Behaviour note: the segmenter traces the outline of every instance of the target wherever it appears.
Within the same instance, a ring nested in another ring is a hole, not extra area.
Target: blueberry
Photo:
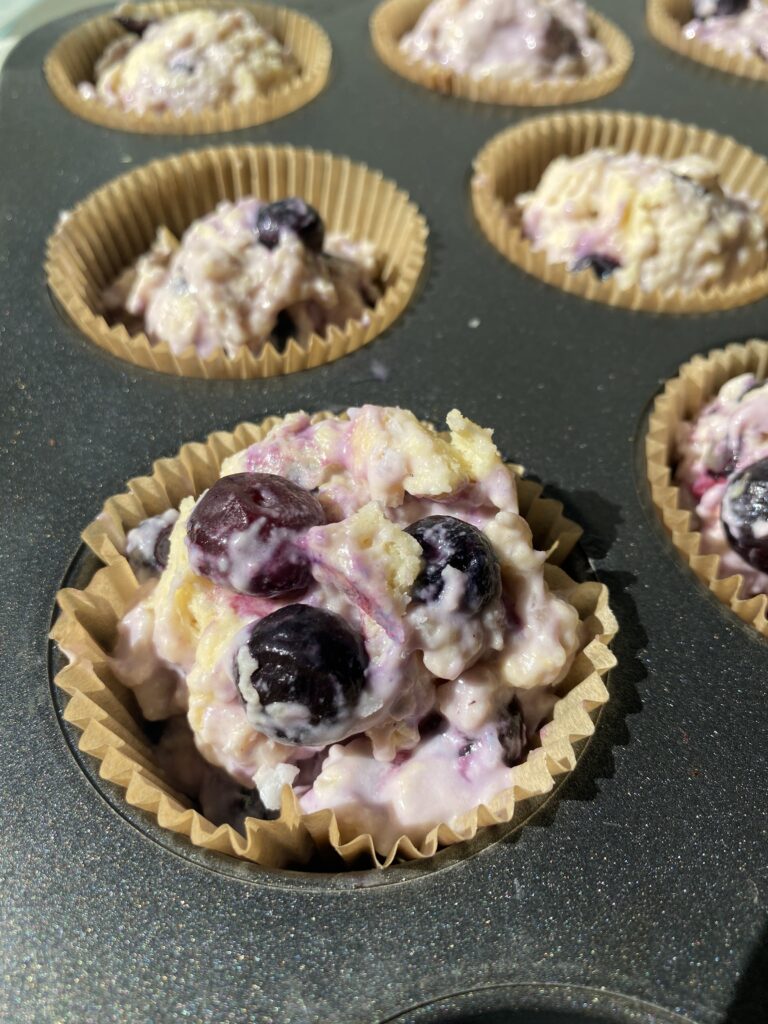
[[[721,519],[728,542],[733,550],[757,570],[768,573],[768,458],[764,458],[733,474],[728,480],[721,504]]]
[[[564,55],[573,57],[580,56],[581,52],[578,39],[575,34],[565,23],[555,16],[551,16],[549,23],[544,34],[542,52],[547,60],[554,62]]]
[[[362,638],[338,614],[302,604],[293,604],[281,608],[248,627],[247,637],[235,654],[234,669],[235,677],[250,722],[260,733],[289,744],[320,746],[344,737],[348,732],[355,708],[365,683],[365,675],[369,660]]]
[[[259,242],[269,249],[275,248],[279,243],[281,231],[291,231],[298,236],[307,249],[317,253],[322,252],[325,230],[323,222],[319,214],[313,207],[296,197],[292,197],[265,205],[259,209],[256,218],[256,230]]]
[[[167,567],[170,551],[170,537],[172,530],[172,526],[168,525],[159,532],[153,551],[155,564],[162,570]]]
[[[451,516],[437,515],[427,517],[407,527],[406,531],[420,543],[425,564],[413,586],[412,597],[415,601],[428,604],[439,600],[444,588],[444,572],[448,565],[464,574],[465,580],[461,604],[462,609],[471,614],[477,613],[501,594],[501,576],[500,567],[490,543],[483,533],[470,524]]]
[[[187,542],[192,570],[240,593],[272,597],[306,588],[311,581],[309,562],[296,543],[306,529],[326,523],[324,513],[318,499],[304,489],[282,477],[263,473],[241,473],[221,478],[200,499],[191,513],[187,528]]]
[[[127,32],[135,35],[141,38],[148,28],[156,22],[152,19],[136,19],[126,16],[119,16],[114,16],[112,20],[118,24]]]
[[[597,254],[590,254],[581,258],[574,263],[571,269],[578,272],[587,269],[591,269],[598,280],[603,280],[611,275],[615,270],[621,266],[620,262],[609,256]]]
[[[527,733],[519,703],[515,697],[505,709],[503,719],[498,731],[498,737],[502,750],[502,758],[505,765],[513,767],[521,762],[527,746]]]
[[[164,570],[168,563],[170,548],[170,537],[174,523],[179,514],[174,509],[166,513],[145,519],[136,527],[128,532],[126,539],[126,555],[134,571],[143,571],[158,574]]]
[[[714,12],[716,16],[729,16],[739,14],[746,10],[749,5],[749,0],[717,0],[716,8]]]
[[[419,736],[422,741],[433,737],[446,727],[446,720],[440,712],[434,710],[429,712],[426,716],[419,721],[418,726]]]

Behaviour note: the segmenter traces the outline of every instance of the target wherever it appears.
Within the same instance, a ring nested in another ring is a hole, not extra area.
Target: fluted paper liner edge
[[[232,131],[269,122],[304,106],[322,91],[327,82],[331,61],[331,46],[329,38],[319,25],[308,17],[287,8],[261,4],[226,2],[202,5],[196,0],[166,0],[166,2],[123,6],[120,13],[139,18],[159,18],[205,6],[226,9],[241,7],[251,12],[262,27],[269,31],[292,52],[299,66],[298,73],[245,103],[226,103],[211,109],[187,114],[176,114],[169,112],[140,114],[109,106],[97,99],[84,99],[78,92],[78,83],[92,80],[94,65],[108,44],[124,32],[109,13],[82,23],[61,38],[49,53],[44,63],[44,73],[54,95],[69,111],[79,117],[102,126],[123,131],[152,134],[201,134]]]
[[[290,787],[284,787],[281,816],[276,822],[247,818],[244,837],[227,825],[215,827],[175,791],[157,764],[141,728],[127,709],[128,694],[110,675],[108,660],[117,622],[133,601],[138,584],[123,553],[126,532],[146,517],[178,505],[185,496],[199,494],[218,478],[223,459],[264,437],[282,419],[272,416],[259,425],[243,423],[231,433],[212,433],[204,443],[185,444],[176,457],[155,461],[152,475],[130,480],[127,492],[106,500],[102,513],[83,532],[83,540],[105,564],[83,590],[68,587],[56,595],[60,612],[50,634],[70,661],[56,676],[55,683],[70,696],[64,718],[81,731],[79,749],[99,759],[101,776],[125,789],[127,803],[151,813],[162,827],[187,836],[194,845],[272,867],[305,863],[314,849],[332,848],[348,863],[366,855],[376,867],[387,867],[397,858],[418,859],[431,856],[439,848],[472,838],[480,826],[512,821],[519,802],[551,792],[556,777],[576,766],[576,745],[594,733],[594,714],[609,700],[603,677],[616,662],[608,646],[617,629],[605,586],[596,582],[576,583],[557,567],[577,543],[582,530],[563,516],[561,503],[541,497],[540,485],[518,478],[520,509],[528,521],[537,547],[550,553],[545,573],[550,588],[578,608],[581,644],[568,676],[557,688],[560,695],[551,720],[540,732],[540,746],[531,750],[526,761],[514,769],[514,786],[498,795],[491,806],[482,805],[453,822],[435,827],[419,845],[403,836],[385,855],[377,856],[371,835],[343,836],[332,810],[302,815]],[[318,413],[313,422],[332,414]]]
[[[768,62],[756,57],[748,57],[738,54],[729,54],[697,39],[687,39],[682,32],[683,25],[693,17],[691,0],[648,0],[646,10],[646,21],[652,36],[661,44],[683,56],[720,71],[759,81],[768,81]]]
[[[678,376],[667,381],[663,392],[657,396],[650,414],[645,443],[647,475],[653,503],[676,548],[701,582],[742,619],[768,637],[768,596],[764,595],[743,599],[738,596],[743,582],[741,574],[720,577],[720,558],[717,554],[701,554],[701,533],[696,528],[695,512],[686,507],[682,489],[674,483],[677,429],[681,422],[695,417],[726,381],[742,373],[753,372],[760,380],[768,376],[768,342],[754,339],[746,343],[735,343],[702,356],[698,355],[680,367]]]
[[[590,10],[589,18],[596,37],[605,46],[610,58],[609,66],[598,73],[568,80],[551,80],[531,81],[491,77],[477,78],[456,72],[441,65],[411,60],[400,50],[399,43],[402,36],[413,28],[430,0],[385,0],[374,12],[370,21],[370,33],[375,50],[384,64],[402,77],[437,92],[469,100],[506,105],[535,106],[559,105],[595,99],[613,91],[621,84],[633,61],[633,49],[629,40],[613,23]]]
[[[163,373],[200,378],[237,379],[263,378],[315,367],[333,361],[364,346],[388,328],[409,303],[424,267],[428,232],[426,221],[407,194],[375,170],[333,154],[288,146],[241,146],[192,151],[151,162],[107,183],[62,217],[47,243],[46,273],[51,292],[77,328],[98,345],[119,358]],[[161,224],[180,237],[192,221],[208,213],[223,199],[233,200],[250,194],[267,201],[298,194],[319,209],[328,229],[371,241],[382,260],[383,295],[374,308],[341,327],[333,326],[300,344],[292,338],[282,353],[269,341],[257,356],[245,348],[230,359],[222,349],[204,358],[195,349],[176,356],[165,341],[152,346],[145,332],[131,335],[123,324],[111,326],[99,311],[100,293],[119,273],[149,249]]]
[[[476,218],[488,240],[506,258],[530,275],[572,294],[618,307],[655,313],[701,313],[728,309],[752,302],[768,294],[768,267],[738,282],[705,290],[643,291],[640,287],[621,288],[610,277],[600,282],[590,270],[571,272],[565,263],[550,263],[544,252],[535,252],[523,236],[514,205],[515,196],[535,188],[548,164],[559,155],[575,156],[594,148],[610,148],[621,153],[634,152],[670,160],[693,152],[709,158],[717,165],[723,185],[733,195],[746,195],[757,202],[762,221],[768,225],[768,160],[727,136],[677,121],[622,112],[600,111],[549,115],[525,121],[494,136],[475,158],[471,187],[472,202]]]

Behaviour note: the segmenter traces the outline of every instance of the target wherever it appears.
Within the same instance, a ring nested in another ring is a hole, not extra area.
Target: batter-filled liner
[[[609,149],[621,153],[634,152],[670,160],[693,153],[711,159],[717,167],[721,184],[733,196],[745,195],[755,202],[763,222],[768,224],[768,160],[727,136],[674,121],[628,113],[594,112],[579,114],[557,114],[525,121],[496,135],[475,158],[471,189],[474,212],[488,240],[508,259],[528,273],[567,292],[615,306],[650,312],[695,313],[727,309],[753,302],[768,293],[768,267],[730,285],[692,291],[644,291],[638,287],[620,288],[612,277],[600,280],[590,272],[572,272],[566,263],[549,262],[544,251],[535,252],[523,234],[514,206],[515,197],[535,188],[549,163],[559,156],[575,156],[593,149]]]
[[[763,635],[768,635],[768,596],[761,594],[746,599],[738,597],[743,583],[741,575],[720,576],[720,555],[700,553],[702,536],[696,525],[695,513],[687,507],[683,489],[674,482],[674,472],[677,459],[676,440],[679,425],[684,421],[693,419],[715,396],[725,382],[741,374],[752,373],[761,382],[768,376],[768,342],[754,339],[744,344],[732,344],[723,349],[713,350],[705,356],[698,355],[681,366],[678,375],[667,382],[662,393],[657,397],[650,415],[645,445],[648,479],[654,504],[676,548],[699,579],[743,621],[752,625]]]
[[[682,28],[693,16],[691,0],[648,0],[646,11],[647,24],[651,33],[658,42],[681,55],[718,70],[759,81],[768,81],[768,62],[756,57],[748,57],[738,54],[729,54],[697,39],[688,39],[683,35]]]
[[[450,826],[433,828],[419,846],[403,837],[384,855],[378,856],[369,834],[342,841],[332,810],[302,816],[291,788],[284,786],[281,816],[275,821],[247,818],[244,837],[227,825],[214,827],[175,790],[159,766],[138,720],[132,716],[127,692],[116,680],[107,665],[117,623],[133,600],[139,584],[123,554],[126,532],[145,518],[176,506],[187,495],[198,495],[217,479],[223,459],[264,437],[281,420],[272,417],[259,425],[242,424],[232,433],[214,433],[203,443],[185,444],[177,457],[156,461],[152,476],[129,481],[128,492],[107,500],[100,516],[83,533],[84,542],[105,564],[84,590],[68,589],[58,593],[60,612],[51,635],[71,660],[54,681],[70,696],[64,717],[82,731],[79,748],[101,760],[100,775],[125,789],[128,802],[154,815],[161,826],[190,837],[192,844],[272,867],[305,864],[315,849],[332,848],[349,864],[364,856],[380,868],[396,860],[430,857],[439,848],[472,838],[481,826],[512,821],[521,802],[550,792],[557,776],[574,768],[579,744],[594,732],[596,714],[609,698],[603,678],[616,661],[608,647],[618,627],[608,604],[608,589],[597,582],[575,583],[557,565],[571,552],[582,531],[563,516],[559,503],[541,497],[541,487],[529,481],[518,479],[519,508],[532,529],[534,546],[550,553],[544,576],[551,590],[567,599],[579,611],[580,646],[567,677],[558,686],[552,721],[540,731],[540,743],[514,771],[515,783],[488,806],[481,805]],[[315,420],[331,415],[320,412]]]
[[[117,130],[151,134],[200,134],[231,131],[269,122],[304,106],[322,91],[327,81],[331,62],[331,46],[329,38],[315,21],[290,9],[263,4],[235,3],[202,4],[196,0],[168,0],[157,3],[121,6],[121,14],[140,20],[164,17],[202,7],[243,8],[251,12],[259,23],[292,52],[298,64],[298,72],[291,78],[247,102],[236,104],[226,103],[213,108],[181,115],[170,112],[138,114],[82,97],[78,90],[80,82],[92,80],[95,63],[110,43],[122,34],[123,30],[109,13],[91,19],[67,33],[50,52],[44,64],[45,77],[56,98],[72,113],[88,121]]]
[[[378,56],[389,68],[408,80],[440,93],[474,101],[519,106],[548,106],[591,100],[614,91],[621,84],[632,63],[633,50],[628,38],[612,23],[590,10],[590,21],[596,38],[608,52],[610,64],[598,73],[568,80],[530,81],[498,77],[475,78],[466,74],[461,74],[438,64],[428,64],[410,60],[399,47],[400,39],[413,28],[430,0],[385,0],[373,13],[370,24],[371,37]]]
[[[425,220],[403,190],[366,166],[332,154],[288,147],[244,147],[195,151],[154,162],[119,177],[90,195],[61,220],[48,241],[46,267],[50,289],[76,325],[91,339],[112,354],[141,366],[179,376],[239,379],[267,377],[315,367],[357,350],[383,332],[402,312],[412,296],[424,265],[428,230]],[[164,341],[153,345],[143,331],[132,335],[122,323],[112,327],[102,313],[101,292],[151,246],[159,227],[166,226],[178,239],[193,221],[212,211],[221,200],[235,200],[249,194],[268,202],[297,195],[317,208],[329,231],[372,242],[382,261],[382,297],[364,316],[311,335],[305,345],[291,339],[281,353],[268,341],[257,356],[245,347],[231,359],[221,349],[204,358],[193,348],[176,356]]]

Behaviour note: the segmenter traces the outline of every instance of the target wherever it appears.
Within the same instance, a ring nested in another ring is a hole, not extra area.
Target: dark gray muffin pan
[[[42,61],[57,38],[86,15],[55,21],[24,39],[7,59],[0,84],[0,310],[3,514],[0,519],[2,678],[0,1020],[9,1022],[281,1024],[405,1021],[485,1024],[738,1023],[768,1022],[768,645],[710,596],[683,565],[653,515],[644,478],[642,444],[647,406],[662,384],[691,354],[766,332],[768,301],[726,313],[688,318],[635,314],[570,297],[520,273],[491,247],[474,222],[467,191],[472,157],[495,132],[539,111],[477,105],[436,96],[393,75],[373,55],[366,26],[373,0],[305,0],[296,4],[322,23],[334,45],[333,79],[319,99],[280,121],[225,136],[153,137],[113,132],[79,120],[60,107],[43,80]],[[273,413],[346,407],[366,401],[401,405],[437,422],[454,406],[495,431],[503,453],[526,466],[586,529],[582,554],[609,588],[621,626],[609,705],[577,769],[524,829],[490,829],[474,843],[383,873],[269,872],[205,853],[164,832],[98,778],[97,765],[76,751],[76,736],[60,719],[63,698],[52,692],[48,632],[61,579],[82,580],[92,569],[78,536],[109,496],[188,440]],[[124,170],[191,147],[245,142],[291,143],[339,152],[381,171],[409,191],[431,224],[429,261],[420,290],[401,319],[373,345],[326,367],[263,382],[205,382],[167,377],[115,360],[79,334],[56,309],[45,287],[44,244],[60,212]],[[647,35],[641,2],[594,2],[632,37],[636,60],[622,88],[591,106],[665,115],[724,132],[768,155],[767,87],[719,74],[668,53]]]

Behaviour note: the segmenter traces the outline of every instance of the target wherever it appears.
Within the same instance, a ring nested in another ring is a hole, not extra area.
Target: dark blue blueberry
[[[498,731],[498,738],[502,748],[504,764],[509,767],[513,767],[522,761],[527,747],[527,733],[519,703],[515,697],[505,709],[504,719]]]
[[[129,33],[137,36],[141,38],[148,28],[155,23],[155,19],[137,19],[126,16],[118,15],[113,17],[113,20]]]
[[[563,56],[577,57],[581,55],[581,51],[578,39],[573,32],[562,20],[552,15],[543,37],[542,55],[548,60],[554,62]]]
[[[714,12],[715,16],[729,16],[739,14],[746,10],[749,4],[749,0],[717,0],[716,8]]]
[[[159,574],[164,570],[168,562],[170,546],[170,537],[174,522],[167,522],[168,515],[158,515],[144,520],[128,533],[126,547],[129,562],[135,571],[145,570]]]
[[[291,231],[298,236],[307,249],[320,254],[323,247],[325,230],[323,222],[318,212],[300,198],[292,197],[267,204],[259,209],[256,219],[256,230],[259,242],[269,249],[275,248],[279,243],[281,231]]]
[[[296,333],[296,326],[292,318],[286,311],[283,310],[278,313],[276,324],[271,333],[271,341],[278,352],[283,353],[290,338],[295,337]]]
[[[263,473],[240,473],[220,478],[197,502],[188,520],[187,539],[191,565],[194,571],[240,593],[272,597],[306,588],[311,581],[310,564],[295,542],[307,529],[325,523],[325,515],[318,499],[304,489],[282,477]]]
[[[446,722],[445,718],[440,712],[433,710],[426,715],[418,724],[419,735],[421,740],[429,739],[436,735],[445,726]]]
[[[291,744],[318,746],[344,736],[364,686],[369,659],[362,638],[337,614],[302,604],[284,606],[251,626],[247,639],[235,655],[234,672],[239,691],[245,703],[249,720],[257,730],[274,739]]]
[[[619,262],[610,256],[597,254],[590,254],[581,258],[574,263],[571,269],[578,272],[590,268],[599,280],[603,280],[611,275],[620,266]]]
[[[746,562],[761,572],[768,572],[768,489],[768,457],[746,467],[729,478],[721,504],[721,519],[728,543]]]
[[[158,535],[154,548],[154,561],[159,570],[165,569],[168,563],[170,548],[170,538],[173,526],[169,524],[162,529]]]
[[[415,601],[428,604],[438,600],[444,588],[444,572],[448,565],[466,575],[461,608],[471,614],[477,613],[501,593],[501,577],[500,566],[490,543],[483,533],[470,524],[451,516],[436,515],[423,518],[405,529],[421,544],[424,567],[414,583],[412,596]]]

